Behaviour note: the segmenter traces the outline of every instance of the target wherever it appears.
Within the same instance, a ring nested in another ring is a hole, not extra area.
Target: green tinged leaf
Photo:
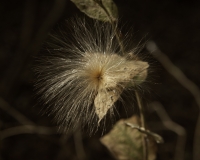
[[[98,20],[105,21],[110,21],[112,18],[112,21],[114,21],[116,20],[118,16],[118,12],[117,7],[113,1],[114,0],[71,0],[77,7],[78,8],[79,8],[81,12],[83,12],[90,17]]]
[[[118,121],[112,130],[106,135],[99,140],[107,147],[114,157],[118,160],[143,160],[142,140],[142,133],[136,129],[132,129],[132,128],[125,125],[125,121],[134,124],[139,125],[139,118],[136,116],[134,116],[128,119]],[[156,158],[156,153],[157,149],[155,141],[150,137],[148,137],[148,160],[155,160]]]

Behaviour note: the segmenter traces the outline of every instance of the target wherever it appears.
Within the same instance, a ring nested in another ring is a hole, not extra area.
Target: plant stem
[[[119,30],[118,32],[117,26],[114,21],[117,21],[113,19],[111,15],[110,15],[108,11],[104,6],[102,2],[102,0],[94,0],[105,12],[109,19],[112,26],[112,28],[115,33],[116,38],[119,44],[120,50],[123,56],[124,54],[124,48],[122,43],[120,39]]]
[[[135,91],[137,101],[140,113],[141,128],[142,127],[145,131],[145,120],[143,110],[142,104],[138,93],[139,92]],[[147,138],[146,134],[142,134],[143,151],[143,160],[148,160],[148,151],[147,142]]]

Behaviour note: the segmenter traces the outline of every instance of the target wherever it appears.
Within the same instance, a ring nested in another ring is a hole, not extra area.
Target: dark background
[[[33,71],[34,61],[36,57],[42,54],[42,46],[46,39],[49,32],[57,25],[70,18],[82,14],[71,1],[59,0],[19,0],[15,1],[7,0],[1,0],[0,5],[0,94],[1,98],[0,105],[5,106],[5,102],[20,112],[33,122],[41,126],[54,126],[50,117],[41,114],[40,111],[43,106],[37,103],[37,97],[33,86],[36,77]],[[200,50],[200,2],[196,1],[176,0],[114,0],[119,10],[120,25],[125,24],[133,29],[135,39],[139,41],[145,36],[148,39],[155,41],[161,51],[168,55],[172,62],[182,70],[188,78],[198,85],[200,84],[200,78],[199,74],[200,66],[200,58],[199,54]],[[168,160],[173,159],[177,139],[177,135],[171,131],[159,129],[156,125],[160,120],[156,114],[148,107],[148,103],[156,100],[161,102],[165,108],[171,119],[185,128],[187,133],[187,139],[185,153],[185,160],[192,160],[192,147],[194,130],[198,114],[198,108],[191,94],[175,80],[172,76],[167,73],[157,61],[152,59],[150,60],[155,62],[152,68],[153,72],[151,83],[148,83],[146,97],[141,97],[147,105],[147,122],[153,126],[152,130],[158,131],[165,139],[165,143],[158,145],[158,159],[163,160]],[[83,159],[100,160],[112,159],[112,157],[103,145],[98,140],[101,134],[97,133],[91,137],[84,133],[83,135],[83,141],[85,153],[76,150],[76,142],[77,134],[66,135],[58,134],[45,135],[35,134],[22,134],[13,136],[3,139],[0,143],[0,159],[5,160],[51,160],[55,159],[62,160],[74,160]],[[0,136],[2,131],[9,128],[20,125],[20,123],[1,107],[0,110]]]

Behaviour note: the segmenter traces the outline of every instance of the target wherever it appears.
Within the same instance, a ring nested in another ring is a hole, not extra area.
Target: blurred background
[[[0,5],[0,139],[0,160],[80,160],[84,159],[91,160],[109,160],[113,159],[111,155],[108,151],[99,141],[101,133],[90,136],[86,132],[80,133],[58,134],[51,117],[40,112],[43,105],[39,103],[34,88],[35,75],[33,71],[33,67],[35,63],[35,58],[43,54],[43,45],[52,29],[66,20],[75,16],[83,15],[70,0],[19,0],[15,1],[7,0],[1,0]],[[144,37],[149,40],[153,40],[162,52],[166,54],[176,66],[182,70],[189,79],[199,86],[200,82],[199,72],[200,68],[200,1],[172,0],[114,0],[118,8],[121,27],[125,24],[131,28],[133,32],[133,39],[139,41]],[[145,86],[149,89],[144,89],[142,100],[146,103],[146,119],[150,129],[160,134],[164,139],[166,143],[158,145],[157,160],[173,160],[176,153],[177,136],[174,132],[160,126],[161,121],[158,115],[151,108],[148,104],[154,101],[159,101],[172,120],[184,128],[187,134],[185,153],[185,160],[191,160],[193,152],[193,144],[194,132],[199,110],[197,105],[192,95],[182,86],[163,68],[161,64],[151,57],[150,59],[152,66],[151,68],[152,72],[151,82]]]

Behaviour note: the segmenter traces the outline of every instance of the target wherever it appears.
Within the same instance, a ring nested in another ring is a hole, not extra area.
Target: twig
[[[71,130],[70,132],[68,132],[65,134],[61,134],[61,135],[58,142],[59,142],[61,148],[60,149],[56,157],[54,158],[57,159],[63,159],[63,157],[66,157],[66,151],[68,150],[67,145],[67,141],[70,137],[71,139],[72,134],[73,134]]]
[[[120,39],[119,33],[118,32],[117,27],[114,21],[115,21],[109,13],[108,11],[104,6],[102,2],[102,0],[94,0],[94,2],[96,2],[104,11],[108,17],[112,26],[113,31],[114,30],[116,38],[119,44],[121,53],[124,54],[124,48],[122,43]]]
[[[172,63],[168,57],[163,53],[161,52],[153,41],[151,41],[147,43],[146,47],[151,53],[163,66],[177,81],[191,93],[194,97],[196,102],[200,110],[200,91],[197,85],[186,77],[182,71]],[[200,154],[199,150],[200,146],[200,115],[199,113],[195,130],[193,145],[193,160],[199,160]]]
[[[133,129],[136,129],[142,133],[146,134],[152,137],[153,137],[157,144],[158,143],[164,143],[164,142],[163,138],[159,135],[155,133],[150,131],[151,130],[146,130],[146,129],[137,125],[131,124],[133,123],[125,122],[125,124]]]
[[[25,125],[28,124],[35,125],[35,123],[30,120],[18,111],[9,105],[5,100],[0,97],[0,109],[4,110],[6,112],[14,118],[20,123]]]
[[[1,140],[9,137],[21,134],[28,134],[26,133],[32,134],[36,133],[37,134],[42,134],[46,135],[57,134],[57,129],[55,128],[41,126],[31,125],[24,125],[20,126],[14,127],[7,129],[6,129],[2,131],[0,131],[0,138]]]
[[[9,105],[5,100],[0,97],[0,109],[4,110],[6,112],[11,116],[16,119],[19,123],[24,124],[21,126],[14,127],[0,131],[0,138],[1,140],[11,136],[28,133],[30,134],[34,133],[41,134],[56,134],[57,132],[58,131],[54,128],[41,126],[37,126],[37,125],[22,114],[18,111]]]
[[[77,129],[74,133],[74,137],[75,147],[78,159],[81,160],[85,159],[86,157],[86,156],[83,145],[82,140],[82,138],[81,129]]]
[[[65,0],[54,0],[54,4],[53,7],[43,22],[36,35],[32,43],[36,43],[32,45],[32,49],[34,49],[35,52],[37,52],[40,46],[44,40],[45,37],[48,32],[58,20],[61,16],[64,11],[65,6],[67,1]],[[34,48],[35,47],[37,46],[37,48]]]
[[[145,120],[144,116],[143,109],[140,98],[137,91],[135,91],[137,101],[140,113],[141,127],[145,130],[146,130],[145,125]],[[144,160],[148,160],[148,151],[147,140],[145,139],[147,139],[146,135],[144,135],[142,136],[143,146],[143,158]]]
[[[186,132],[184,128],[178,124],[172,121],[165,110],[161,103],[157,102],[152,102],[154,103],[151,103],[152,108],[155,110],[162,121],[163,125],[170,130],[174,131],[178,136],[177,144],[176,147],[176,151],[174,156],[174,160],[182,160],[184,159],[184,155],[186,139]]]

